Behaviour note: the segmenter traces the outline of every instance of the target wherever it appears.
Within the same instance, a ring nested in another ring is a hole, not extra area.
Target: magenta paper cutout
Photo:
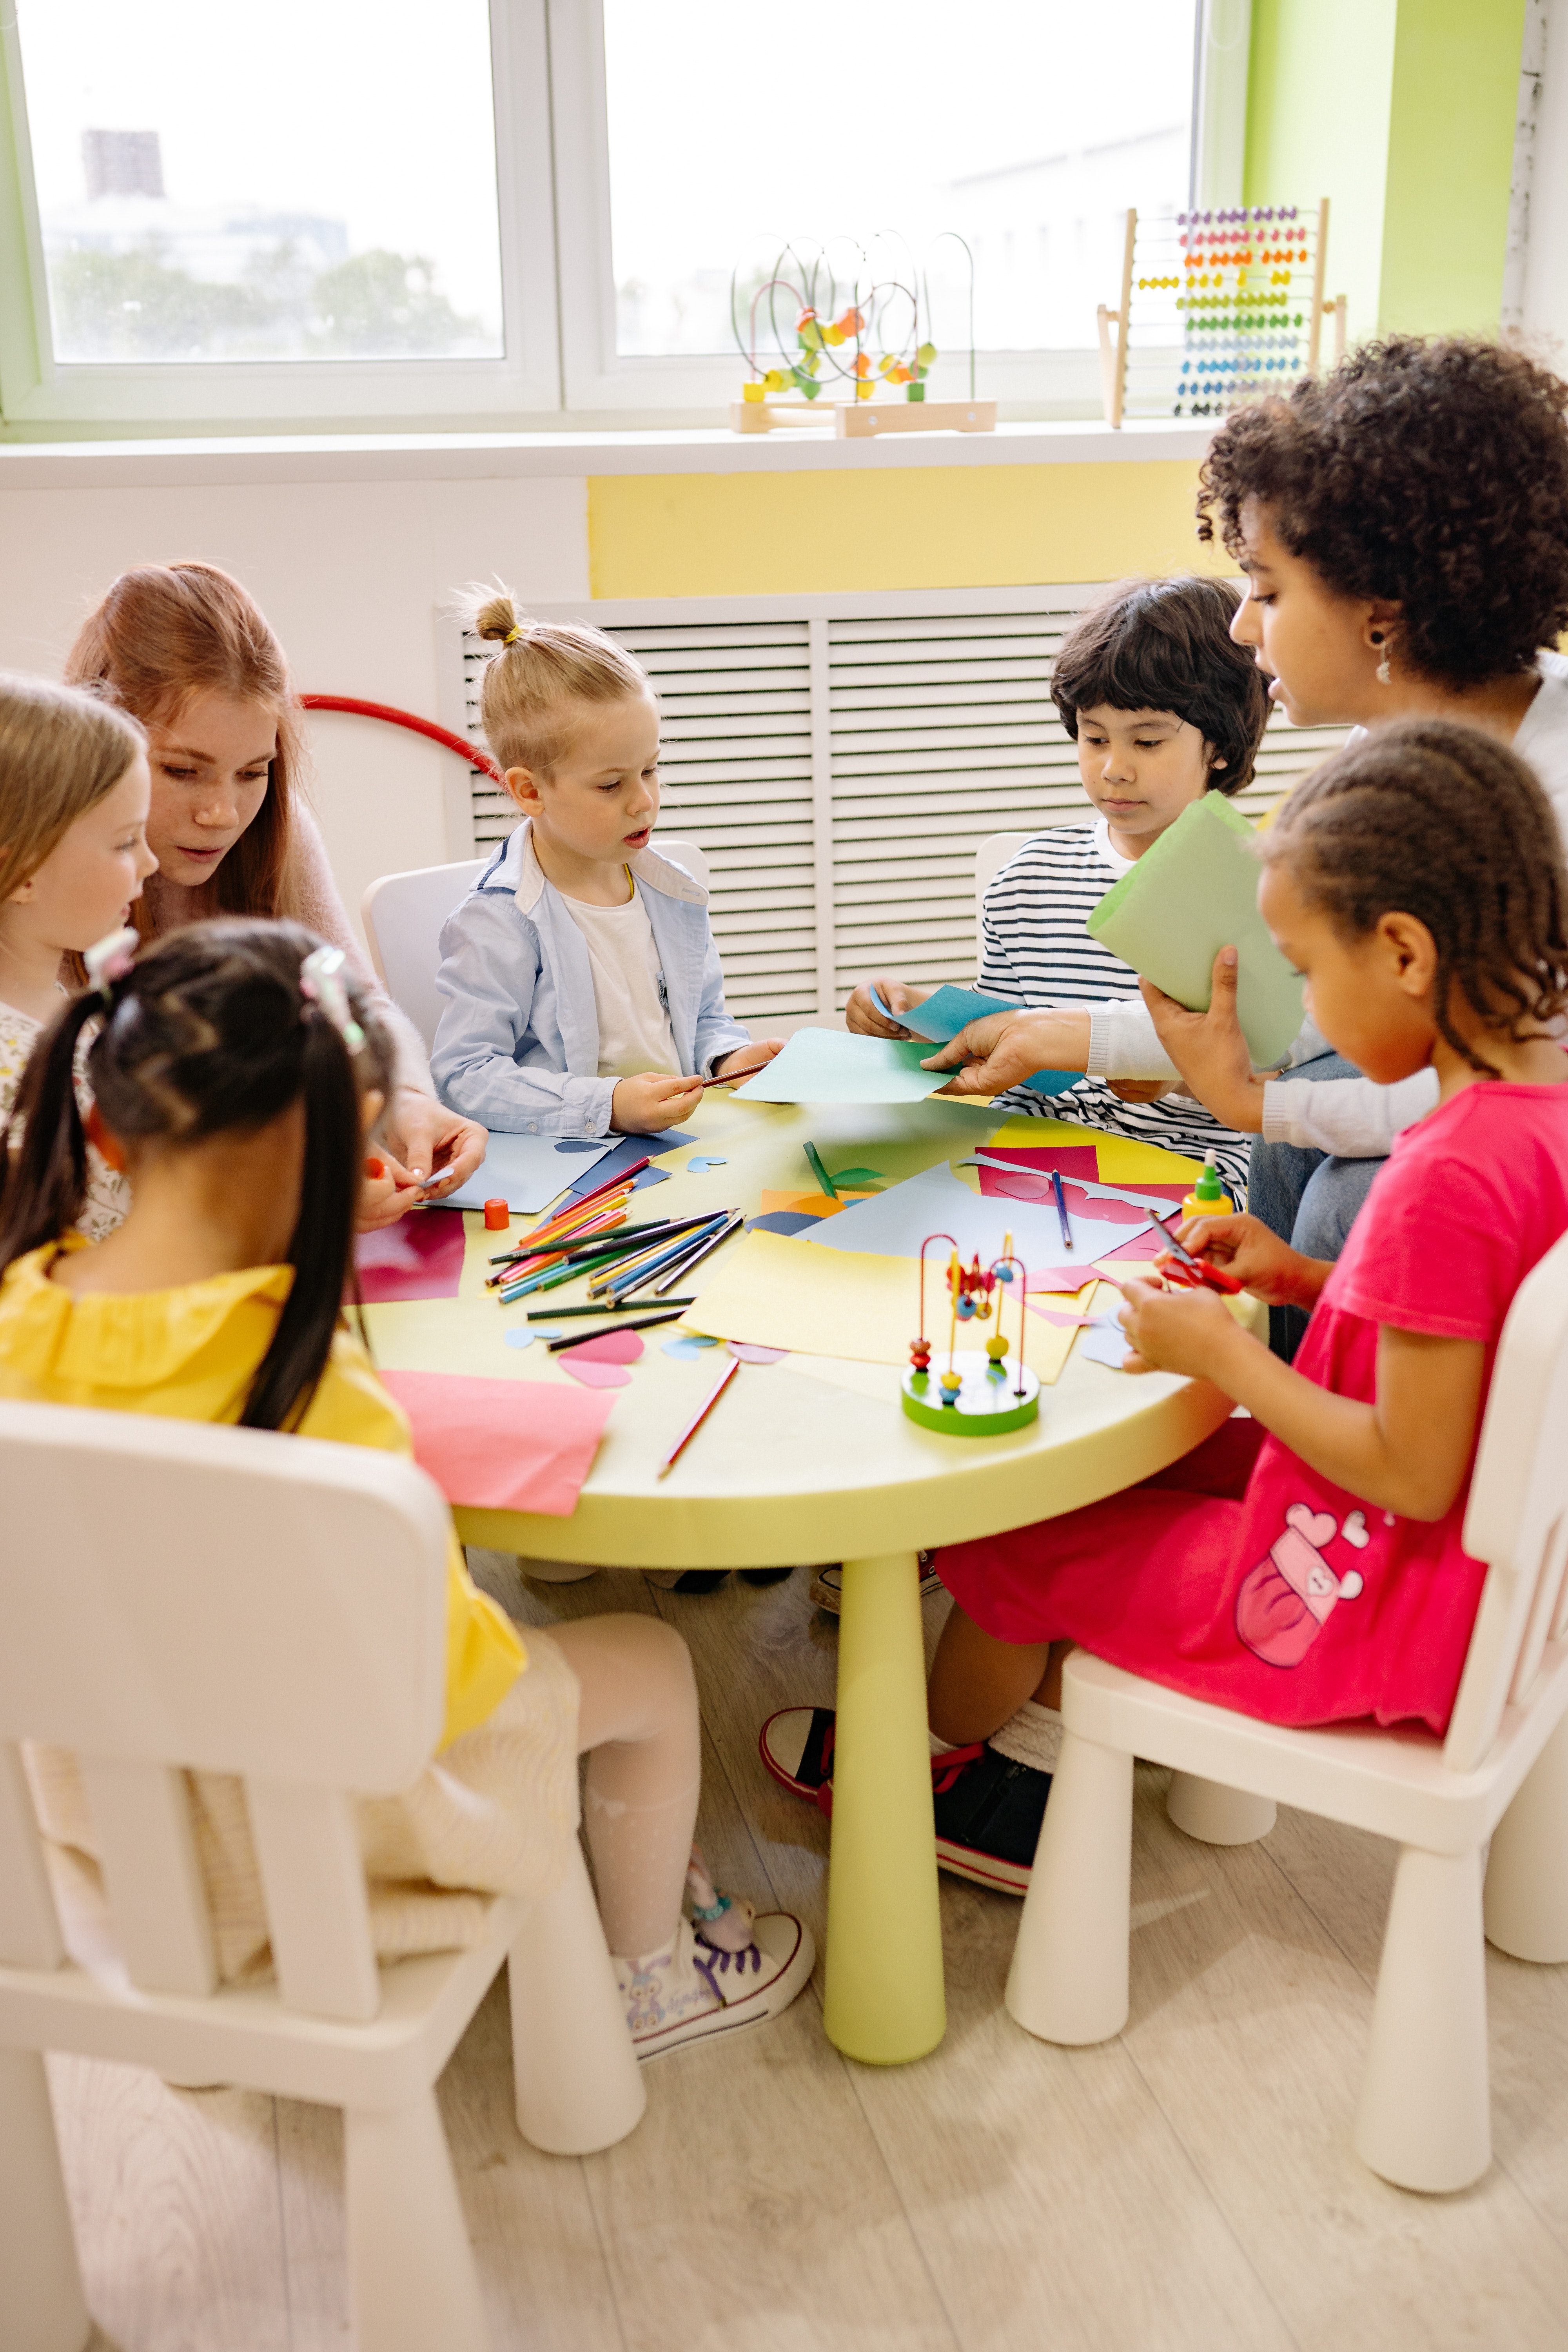
[[[387,1370],[379,1377],[407,1414],[413,1429],[415,1457],[453,1504],[565,1517],[574,1509],[610,1411],[610,1402],[540,1381],[491,1379],[432,1372]]]
[[[465,1254],[463,1213],[441,1209],[410,1211],[395,1223],[356,1236],[355,1261],[363,1301],[372,1304],[458,1296]]]

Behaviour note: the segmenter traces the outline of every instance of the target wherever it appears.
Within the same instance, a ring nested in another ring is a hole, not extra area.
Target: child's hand
[[[372,1231],[394,1223],[422,1198],[424,1187],[384,1146],[365,1157],[355,1220],[357,1231]]]
[[[694,1111],[703,1097],[700,1081],[687,1077],[647,1073],[620,1080],[612,1092],[611,1129],[623,1132],[656,1132],[673,1126]]]
[[[1253,1214],[1235,1214],[1187,1218],[1176,1229],[1177,1237],[1191,1255],[1223,1267],[1257,1297],[1270,1305],[1313,1306],[1331,1268],[1331,1263],[1309,1258],[1290,1247]]]
[[[1237,959],[1234,946],[1221,948],[1213,966],[1211,1004],[1206,1013],[1191,1012],[1144,978],[1139,985],[1162,1044],[1196,1097],[1224,1123],[1242,1132],[1261,1133],[1265,1076],[1253,1072],[1249,1050],[1237,1017]]]
[[[711,1075],[717,1076],[739,1077],[762,1068],[782,1050],[785,1041],[779,1039],[757,1040],[721,1059]]]
[[[1124,1299],[1121,1319],[1131,1350],[1122,1368],[1128,1371],[1163,1370],[1192,1378],[1209,1378],[1224,1386],[1223,1369],[1238,1336],[1245,1338],[1222,1299],[1213,1292],[1193,1291],[1169,1292],[1135,1278],[1119,1286]]]
[[[913,1009],[933,992],[931,989],[916,987],[895,981],[879,978],[858,985],[851,995],[846,1009],[847,1028],[852,1033],[895,1039],[908,1039],[913,1033],[881,1015],[871,1000],[873,990],[895,1013]]]

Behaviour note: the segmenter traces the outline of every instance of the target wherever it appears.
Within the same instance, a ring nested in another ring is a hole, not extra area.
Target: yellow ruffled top
[[[292,1285],[294,1269],[285,1265],[251,1268],[156,1293],[74,1293],[49,1279],[49,1269],[62,1253],[89,1245],[74,1232],[15,1261],[0,1277],[0,1398],[234,1423]],[[525,1650],[508,1617],[471,1583],[454,1535],[448,1553],[447,1704],[444,1745],[489,1717],[526,1665]],[[406,1417],[377,1379],[364,1349],[342,1325],[299,1434],[413,1454]]]

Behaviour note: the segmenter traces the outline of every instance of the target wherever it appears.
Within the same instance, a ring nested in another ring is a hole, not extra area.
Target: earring
[[[1389,655],[1384,649],[1374,674],[1380,685],[1387,686],[1392,683]],[[1373,633],[1371,640],[1373,644],[1380,646],[1384,645],[1384,635],[1380,633]]]

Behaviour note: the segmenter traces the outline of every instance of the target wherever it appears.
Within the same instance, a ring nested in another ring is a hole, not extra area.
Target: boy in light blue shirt
[[[442,1100],[495,1130],[577,1137],[662,1130],[691,1114],[704,1077],[760,1068],[783,1041],[757,1041],[725,1012],[721,971],[700,886],[648,845],[658,805],[658,709],[645,672],[615,641],[589,627],[521,621],[509,593],[476,596],[473,626],[502,650],[487,667],[481,699],[485,734],[524,819],[443,928],[437,988],[445,1000],[430,1065]]]

